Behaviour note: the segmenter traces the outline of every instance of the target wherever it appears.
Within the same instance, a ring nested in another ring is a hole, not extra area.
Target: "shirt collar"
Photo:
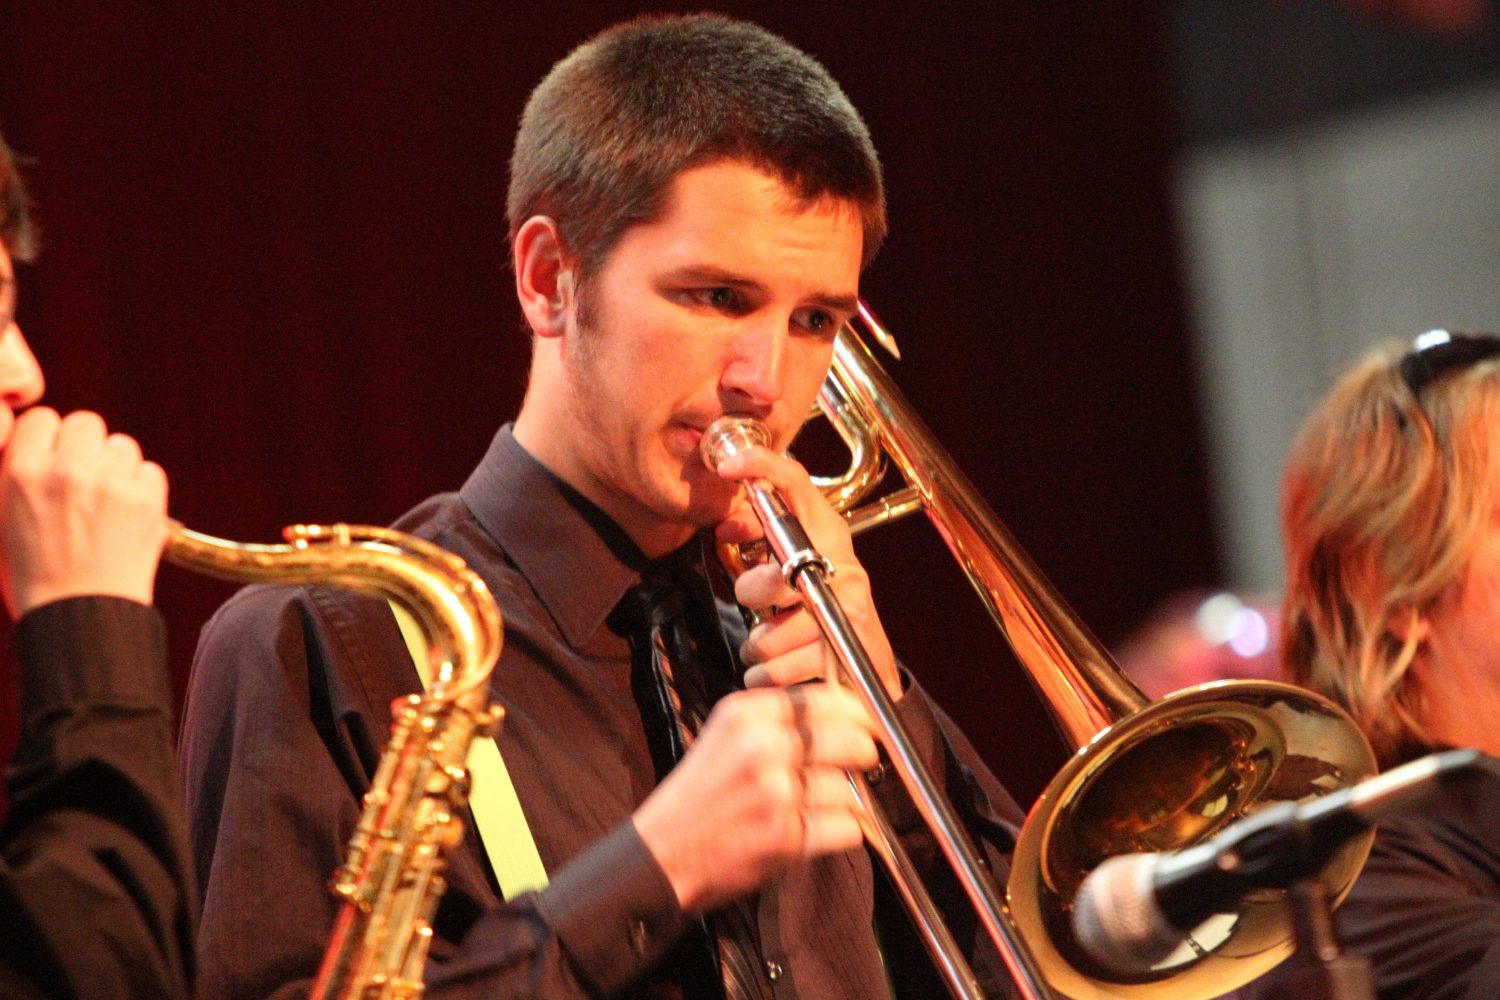
[[[598,629],[629,588],[638,582],[648,561],[627,535],[593,504],[545,468],[514,439],[511,423],[500,428],[483,459],[459,492],[462,500],[481,525],[499,544],[529,583],[571,647],[581,648]]]

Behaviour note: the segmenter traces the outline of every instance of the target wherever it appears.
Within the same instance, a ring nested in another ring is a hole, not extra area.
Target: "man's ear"
[[[573,263],[564,250],[556,222],[547,216],[533,216],[517,230],[513,248],[516,267],[516,289],[522,311],[535,335],[539,337],[560,337],[566,329],[566,317],[572,305],[575,286]]]

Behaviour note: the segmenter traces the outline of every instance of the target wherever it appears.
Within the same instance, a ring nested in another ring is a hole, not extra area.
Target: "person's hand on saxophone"
[[[100,416],[83,410],[63,417],[48,407],[31,407],[43,394],[44,376],[15,319],[16,286],[9,253],[0,248],[0,450],[0,591],[14,619],[46,603],[74,596],[103,595],[151,604],[156,569],[166,537],[166,475],[157,464],[143,460],[138,443],[126,435],[109,433]]]
[[[101,595],[151,604],[156,570],[167,532],[166,510],[167,478],[160,465],[143,459],[139,445],[127,435],[108,432],[102,417],[84,410],[61,417],[51,408],[37,407],[20,414],[0,462],[0,555],[6,604],[16,618],[36,607],[67,597]]]

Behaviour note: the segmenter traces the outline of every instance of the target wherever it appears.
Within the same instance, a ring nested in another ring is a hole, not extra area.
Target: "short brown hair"
[[[15,163],[15,155],[0,137],[0,240],[14,259],[21,261],[30,261],[36,252],[36,231],[29,214],[29,202],[25,188]]]
[[[1434,749],[1434,740],[1426,729],[1421,673],[1410,668],[1425,655],[1414,624],[1459,582],[1495,505],[1497,470],[1493,435],[1500,426],[1500,358],[1492,358],[1444,374],[1414,396],[1399,371],[1405,345],[1391,344],[1364,359],[1343,377],[1301,430],[1287,464],[1282,497],[1282,524],[1287,566],[1283,628],[1285,667],[1290,679],[1318,690],[1346,706],[1364,731],[1384,767]]]
[[[871,260],[886,234],[885,207],[880,165],[865,125],[839,86],[817,61],[759,26],[706,14],[680,17],[647,16],[606,29],[558,62],[533,92],[523,113],[511,166],[508,210],[511,239],[528,217],[547,214],[557,222],[565,249],[579,260],[583,275],[597,269],[626,229],[657,217],[667,185],[682,171],[720,159],[739,159],[783,180],[802,200],[830,196],[855,203],[863,219],[863,265]]]

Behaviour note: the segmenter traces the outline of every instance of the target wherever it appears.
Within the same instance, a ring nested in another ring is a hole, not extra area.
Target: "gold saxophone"
[[[489,704],[488,679],[501,651],[503,631],[500,613],[486,585],[461,558],[425,540],[388,528],[348,525],[297,525],[284,529],[285,545],[240,544],[194,532],[173,521],[164,557],[187,568],[229,580],[331,585],[395,601],[414,616],[426,639],[433,681],[424,693],[412,695],[393,706],[392,734],[364,800],[362,815],[330,887],[342,904],[311,995],[316,1000],[415,1000],[423,995],[422,973],[432,935],[431,920],[444,890],[445,854],[459,843],[469,783],[465,760],[472,740],[497,726],[504,710]]]

